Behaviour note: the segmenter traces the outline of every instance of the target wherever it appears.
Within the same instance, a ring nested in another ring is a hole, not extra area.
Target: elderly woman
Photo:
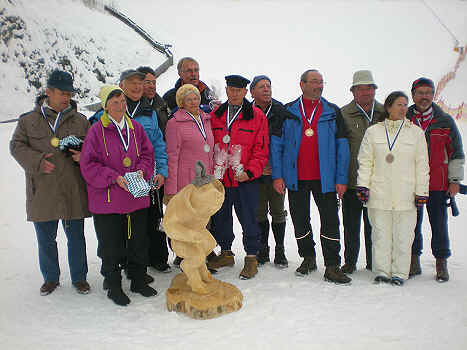
[[[101,119],[90,128],[83,145],[80,165],[82,174],[87,184],[89,209],[93,215],[98,244],[97,254],[102,259],[101,272],[109,288],[107,296],[117,304],[124,306],[130,303],[128,296],[123,292],[121,282],[121,263],[127,261],[128,272],[132,279],[130,290],[141,294],[146,297],[154,296],[158,293],[145,283],[144,277],[148,258],[147,253],[146,230],[149,201],[149,196],[134,197],[129,191],[125,174],[135,172],[146,180],[151,179],[154,169],[154,157],[153,148],[142,126],[125,115],[126,103],[124,93],[118,86],[106,85],[101,90],[99,95],[104,111]]]
[[[359,198],[368,207],[369,219],[372,227],[373,255],[373,270],[376,274],[375,283],[385,282],[401,286],[408,277],[411,255],[411,247],[414,237],[414,230],[416,222],[416,208],[426,203],[428,194],[429,172],[427,147],[423,131],[406,119],[408,98],[403,92],[395,91],[390,94],[385,101],[384,107],[388,116],[385,120],[368,128],[363,138],[358,157],[359,167],[358,171],[357,188]]]
[[[164,203],[167,204],[172,197],[184,187],[192,182],[195,176],[195,162],[202,161],[205,165],[207,174],[213,174],[213,156],[214,140],[210,120],[211,116],[200,109],[201,96],[199,91],[193,84],[185,84],[177,90],[176,97],[176,102],[179,108],[168,122],[166,129],[166,148],[168,159],[168,176],[165,182],[165,190]],[[174,261],[174,265],[179,265],[181,260],[178,256]]]

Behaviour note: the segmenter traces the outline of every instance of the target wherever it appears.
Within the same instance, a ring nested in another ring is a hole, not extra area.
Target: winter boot
[[[341,269],[342,271],[343,272],[347,274],[351,274],[356,271],[356,265],[354,264],[347,264],[347,263],[343,265]]]
[[[394,276],[396,277],[392,277],[391,282],[392,285],[399,286],[403,286],[404,282],[404,280],[402,278],[398,277]]]
[[[270,249],[268,245],[269,233],[269,221],[266,220],[266,221],[258,223],[258,225],[260,229],[260,248],[256,256],[258,264],[261,265],[265,264],[266,262],[270,262],[270,258],[269,255]]]
[[[414,276],[419,275],[422,273],[420,262],[420,256],[416,255],[417,254],[412,254],[411,259],[409,274],[409,278]]]
[[[327,266],[325,270],[324,277],[325,281],[332,282],[338,284],[350,284],[351,280],[351,278],[345,275],[342,271],[339,266]]]
[[[445,258],[436,258],[436,280],[439,282],[447,282],[449,279],[449,275],[447,265],[447,259]]]
[[[208,261],[207,267],[210,269],[217,269],[221,267],[233,266],[235,263],[234,257],[234,253],[230,250],[222,250],[220,254],[220,255],[217,256],[212,258]]]
[[[386,283],[391,283],[391,279],[385,276],[379,275],[375,277],[374,282],[375,284]]]
[[[304,259],[300,266],[296,269],[295,275],[299,277],[303,277],[307,275],[311,272],[317,270],[316,259],[315,255],[310,257],[304,257]]]
[[[131,269],[131,276],[132,276],[130,288],[131,291],[142,295],[145,297],[149,297],[157,295],[157,291],[148,285],[145,279],[145,267],[141,265],[132,264],[128,267]]]
[[[285,258],[284,246],[277,246],[276,244],[275,250],[275,254],[274,263],[276,267],[281,268],[287,268],[288,266],[288,261],[286,257]]]
[[[240,274],[240,279],[250,279],[254,277],[257,273],[258,271],[257,267],[258,263],[257,264],[256,256],[252,255],[247,255],[245,258],[244,268],[242,270]]]
[[[107,297],[112,300],[116,304],[122,306],[127,306],[131,302],[127,295],[123,292],[121,284],[121,275],[120,271],[115,271],[106,276],[105,281],[108,287]]]

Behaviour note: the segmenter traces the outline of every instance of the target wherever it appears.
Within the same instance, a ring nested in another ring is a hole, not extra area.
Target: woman
[[[192,182],[195,176],[195,165],[197,161],[201,161],[205,164],[207,174],[213,174],[213,157],[214,139],[211,128],[210,115],[206,113],[199,108],[201,98],[199,90],[193,84],[185,84],[177,90],[176,97],[176,102],[179,108],[168,122],[166,129],[166,148],[168,159],[168,176],[165,182],[165,188],[164,203],[167,205],[170,199],[184,187]],[[174,261],[174,265],[179,265],[181,260],[178,256]]]
[[[421,206],[427,201],[428,195],[429,172],[427,147],[423,131],[406,119],[408,98],[403,92],[395,91],[388,96],[384,104],[387,117],[384,121],[368,128],[363,139],[358,156],[359,167],[358,171],[357,188],[359,198],[368,208],[369,218],[372,228],[373,254],[373,270],[376,274],[375,283],[388,282],[401,286],[408,277],[411,255],[411,247],[414,237],[414,230],[416,222],[416,207]]]
[[[126,173],[136,172],[147,181],[152,177],[154,169],[154,159],[153,148],[142,126],[125,115],[126,103],[124,93],[118,86],[106,85],[101,90],[99,94],[104,111],[101,119],[90,128],[83,145],[80,165],[82,174],[87,184],[89,209],[93,215],[95,229],[98,241],[98,255],[102,260],[101,272],[109,288],[108,297],[117,304],[124,306],[130,303],[128,296],[122,291],[121,280],[121,263],[127,261],[128,274],[132,277],[130,290],[146,297],[157,295],[156,291],[145,283],[144,277],[147,263],[147,244],[146,239],[147,209],[149,205],[149,196],[135,198],[128,190],[128,182],[124,177]]]

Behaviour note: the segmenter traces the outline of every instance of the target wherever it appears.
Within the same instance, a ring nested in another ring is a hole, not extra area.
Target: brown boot
[[[317,270],[316,259],[315,255],[310,257],[304,257],[304,259],[300,266],[296,269],[295,275],[299,277],[303,277],[307,275],[311,272]]]
[[[234,257],[234,253],[230,250],[222,250],[220,254],[220,255],[213,257],[208,261],[207,266],[210,269],[217,269],[221,267],[233,266],[235,263]]]
[[[422,273],[420,262],[420,258],[418,255],[414,254],[412,254],[411,259],[409,274],[409,278],[414,276],[419,275]]]
[[[439,282],[447,282],[449,279],[449,275],[447,267],[447,259],[445,258],[437,258],[436,261],[436,280]]]
[[[345,275],[342,271],[339,266],[327,266],[325,270],[324,277],[325,280],[329,282],[333,282],[337,284],[350,284],[351,280],[351,278]]]
[[[245,262],[244,267],[241,272],[239,277],[241,278],[239,279],[250,279],[254,277],[257,273],[258,271],[257,267],[258,263],[255,255],[247,255],[245,258]]]

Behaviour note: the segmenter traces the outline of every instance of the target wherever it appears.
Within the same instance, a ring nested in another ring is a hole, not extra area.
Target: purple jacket
[[[100,120],[90,128],[83,144],[80,161],[81,173],[87,184],[88,200],[90,212],[96,214],[119,214],[130,213],[149,206],[149,196],[135,198],[128,192],[122,189],[116,182],[117,176],[123,176],[128,172],[142,170],[147,181],[152,177],[154,169],[154,155],[153,148],[142,126],[137,122],[125,115],[130,133],[130,148],[125,152],[115,125],[110,120],[106,112]],[[127,168],[123,164],[124,157],[130,157],[131,165]],[[121,132],[126,141],[126,128]]]
[[[206,132],[206,141],[203,137],[196,123],[187,113],[184,109],[179,109],[167,123],[166,132],[166,147],[168,159],[168,177],[165,182],[165,194],[175,194],[187,185],[191,183],[195,175],[195,163],[199,160],[205,164],[207,173],[213,174],[213,156],[214,140],[211,127],[210,119],[210,115],[201,111],[201,118],[204,124],[204,128]],[[209,145],[209,151],[205,153],[205,145]]]

